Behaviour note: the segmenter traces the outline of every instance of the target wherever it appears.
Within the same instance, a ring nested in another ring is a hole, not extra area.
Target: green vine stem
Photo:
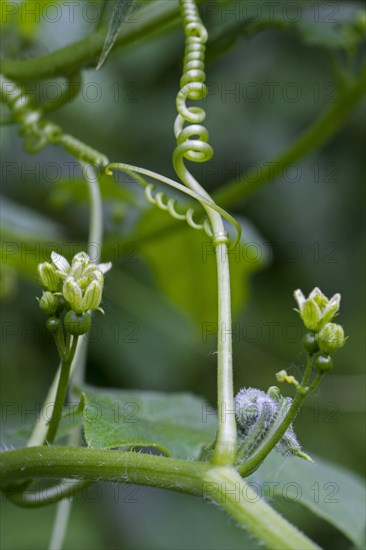
[[[320,548],[283,518],[264,501],[253,494],[253,490],[244,482],[232,467],[218,467],[206,462],[195,462],[146,454],[75,447],[50,447],[19,449],[0,453],[1,481],[4,487],[26,479],[63,478],[91,481],[98,480],[144,485],[168,489],[193,495],[216,502],[222,508],[241,526],[265,545],[268,550],[279,549],[302,549],[315,550]]]
[[[47,444],[51,444],[54,442],[57,432],[62,415],[63,407],[67,392],[70,376],[70,371],[77,347],[78,337],[73,337],[71,347],[61,361],[61,370],[53,409],[46,436],[46,440]]]
[[[56,101],[50,101],[40,104],[39,106],[43,113],[48,113],[56,110],[62,107],[71,102],[78,96],[81,91],[83,82],[82,77],[80,73],[76,73],[75,75],[71,75],[67,77],[66,87],[62,94],[58,97]]]
[[[190,107],[186,105],[187,100],[202,100],[207,94],[205,83],[205,46],[208,36],[207,31],[202,22],[194,0],[180,0],[183,24],[186,37],[186,44],[181,88],[177,97],[177,116],[174,129],[177,142],[177,146],[173,154],[173,162],[176,173],[185,185],[208,200],[213,200],[193,176],[186,167],[184,161],[203,162],[210,160],[214,151],[208,142],[209,137],[208,132],[202,124],[206,116],[204,109],[200,107]],[[215,247],[217,263],[218,295],[218,373],[217,377],[218,395],[218,428],[212,461],[217,465],[235,464],[237,445],[236,424],[234,410],[233,370],[232,361],[231,310],[230,274],[228,256],[228,238],[221,215],[204,204],[212,227],[212,241]]]
[[[71,510],[71,500],[64,499],[59,502],[57,507],[56,516],[49,546],[49,550],[61,550],[66,533],[67,526],[69,521]]]
[[[19,125],[19,133],[24,135],[24,146],[26,151],[30,153],[37,153],[50,144],[53,145],[61,146],[68,152],[79,160],[100,167],[106,166],[109,162],[106,156],[72,136],[63,132],[62,128],[57,125],[51,120],[43,119],[41,110],[35,106],[29,97],[20,86],[1,75],[0,76],[0,98],[2,102],[6,103],[10,110],[14,121]]]
[[[262,542],[267,549],[274,550],[292,550],[296,549],[307,550],[321,550],[317,545],[279,514],[263,500],[258,498],[258,494],[247,484],[233,468],[223,467],[215,467],[208,471],[204,477],[205,488],[209,498],[223,508],[240,526],[245,528],[251,535]]]
[[[107,31],[103,28],[92,33],[84,39],[49,54],[25,60],[2,60],[2,73],[11,79],[22,81],[51,78],[78,73],[82,68],[95,66],[102,51]],[[118,35],[114,47],[126,47],[147,37],[160,33],[167,28],[178,24],[180,20],[178,3],[175,1],[155,0],[139,11],[137,21],[125,27],[123,32]]]
[[[71,500],[72,496],[81,490],[91,482],[88,481],[70,480],[66,480],[53,486],[44,488],[40,491],[25,492],[15,491],[6,491],[6,498],[18,506],[25,508],[37,508],[50,505],[65,499]]]

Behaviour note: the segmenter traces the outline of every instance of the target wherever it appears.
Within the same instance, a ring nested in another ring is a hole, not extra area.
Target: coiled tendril
[[[205,53],[208,34],[200,18],[199,12],[194,0],[180,0],[182,19],[186,37],[186,42],[183,66],[183,75],[180,82],[181,88],[177,96],[176,104],[178,113],[175,123],[174,129],[177,145],[173,155],[173,162],[175,170],[181,181],[188,187],[211,201],[210,197],[185,166],[184,160],[195,162],[207,162],[213,157],[213,150],[209,142],[209,134],[203,123],[206,117],[206,113],[202,107],[186,105],[188,100],[203,100],[207,94],[205,68]],[[228,234],[223,229],[222,223],[218,215],[209,206],[204,205],[211,223],[215,230],[210,229],[209,235],[212,236],[215,245],[228,243]]]
[[[183,24],[186,36],[186,44],[183,65],[183,75],[180,82],[181,88],[178,94],[176,103],[178,112],[174,128],[177,144],[173,159],[175,168],[178,175],[188,186],[192,188],[192,177],[183,164],[183,158],[195,162],[204,162],[210,160],[213,155],[213,148],[208,144],[209,135],[207,130],[202,124],[206,117],[205,109],[195,106],[187,106],[187,100],[203,100],[207,94],[207,89],[205,83],[205,46],[208,37],[207,32],[200,18],[198,10],[194,0],[180,0]],[[190,126],[184,127],[186,122]]]
[[[12,113],[13,121],[20,126],[19,133],[24,136],[25,141],[24,145],[27,152],[34,153],[38,152],[44,148],[49,144],[60,145],[67,151],[81,161],[97,166],[106,166],[109,162],[106,156],[100,153],[91,147],[70,135],[63,133],[62,128],[51,121],[46,119],[42,119],[42,111],[34,106],[31,100],[17,84],[6,79],[0,74],[0,97],[2,101],[6,103]]]

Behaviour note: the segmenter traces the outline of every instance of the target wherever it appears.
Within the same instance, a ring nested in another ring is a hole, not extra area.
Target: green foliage
[[[83,384],[84,359],[77,352],[78,341],[67,334],[64,342],[60,320],[52,317],[47,324],[49,331],[62,335],[60,376],[51,386],[58,394],[48,393],[46,404],[53,407],[52,419],[37,418],[48,435],[36,438],[39,448],[4,453],[3,471],[29,486],[32,473],[22,479],[23,463],[38,477],[40,469],[55,480],[69,474],[109,480],[125,476],[126,481],[185,491],[202,497],[202,483],[208,480],[246,487],[239,475],[250,475],[249,482],[257,484],[269,501],[276,494],[295,500],[337,528],[359,547],[363,541],[365,493],[360,479],[337,467],[319,461],[314,466],[289,457],[285,460],[270,450],[286,435],[290,444],[283,451],[287,456],[294,447],[302,454],[292,431],[292,423],[306,394],[314,390],[330,364],[322,355],[312,359],[319,347],[328,353],[345,342],[342,329],[335,344],[325,333],[318,338],[311,334],[302,342],[309,356],[301,384],[283,369],[277,374],[278,380],[296,387],[295,397],[278,416],[264,438],[262,428],[269,428],[266,417],[254,435],[260,452],[242,456],[243,464],[235,462],[237,436],[232,416],[222,422],[204,401],[187,393],[168,394],[130,390],[104,390]],[[218,349],[218,406],[232,404],[232,346],[226,339],[231,329],[230,290],[227,265],[230,259],[233,316],[247,304],[248,285],[251,275],[267,264],[263,252],[267,248],[258,236],[251,237],[249,227],[242,222],[245,237],[222,264],[215,257],[215,247],[226,247],[226,236],[221,216],[226,216],[205,201],[200,201],[210,220],[213,238],[177,222],[156,209],[141,209],[138,198],[100,173],[100,197],[97,182],[64,179],[52,184],[51,205],[59,207],[58,216],[70,204],[83,204],[91,201],[89,244],[102,245],[102,199],[129,214],[129,226],[110,233],[103,253],[109,255],[112,239],[141,244],[140,251],[162,294],[205,331],[214,332],[219,328]],[[197,192],[205,192],[187,171],[182,160],[207,161],[213,153],[203,121],[206,115],[202,107],[187,106],[184,101],[204,99],[206,29],[202,24],[197,7],[191,0],[147,2],[136,26],[119,32],[133,5],[133,0],[115,0],[107,37],[99,25],[76,45],[43,57],[41,63],[31,59],[5,60],[0,97],[7,105],[25,140],[26,151],[35,153],[52,143],[78,159],[99,168],[108,165],[108,159],[52,122],[43,119],[36,102],[21,99],[23,82],[60,74],[70,85],[75,76],[78,92],[81,88],[81,69],[94,65],[102,49],[97,69],[103,65],[112,48],[140,40],[175,23],[180,5],[186,40],[184,71],[177,107],[179,114],[175,128],[177,147],[173,156],[174,167],[182,182]],[[286,163],[294,163],[330,138],[344,122],[363,92],[362,76],[354,78],[357,59],[354,55],[364,40],[365,12],[340,3],[340,20],[318,19],[313,6],[300,4],[304,16],[298,21],[276,15],[272,20],[250,21],[248,17],[222,27],[213,16],[215,28],[207,48],[211,61],[231,47],[240,35],[250,36],[268,28],[292,31],[305,45],[321,48],[331,56],[340,88],[339,102],[326,111],[310,129],[281,156],[271,177],[266,173],[248,183],[244,177],[226,187],[220,183],[217,193],[229,207],[258,189],[280,173]],[[43,250],[51,238],[62,248],[66,231],[50,220],[9,203],[5,216],[2,248],[5,270],[5,298],[10,299],[16,291],[10,282],[19,273],[35,280],[36,263],[48,259],[25,253],[27,248]],[[273,540],[282,548],[318,548],[315,544],[300,533],[263,501],[255,509],[264,510],[263,514],[252,514],[253,505],[243,500],[226,505],[231,498],[229,492],[218,503],[269,548]],[[112,308],[117,302],[138,320],[140,315],[156,329],[160,322],[156,308],[148,312],[141,291],[135,305],[128,294],[134,283],[128,285],[129,275],[120,274],[118,287],[112,293]],[[82,398],[77,410],[67,408],[61,416],[71,374],[76,374]],[[24,25],[15,17],[6,27],[18,26],[20,38],[18,52],[34,39],[42,27]],[[79,335],[90,329],[90,318],[87,312],[87,326],[80,328],[68,312],[64,320],[69,333]],[[164,204],[163,193],[150,200],[180,220],[187,218],[170,203]],[[5,444],[25,444],[30,432],[26,428],[4,438]],[[40,307],[53,317],[57,311],[56,301],[44,294]],[[183,375],[201,388],[200,372],[194,364]],[[145,352],[142,368],[154,373],[154,365]],[[13,96],[6,90],[13,70],[15,83]],[[190,60],[190,46],[199,46],[199,55]],[[161,63],[173,64],[166,47]],[[81,416],[87,448],[81,448]],[[172,343],[163,341],[161,354],[165,356]],[[177,330],[175,325],[164,331],[165,340]],[[66,92],[54,108],[59,108],[68,101]],[[252,445],[243,432],[238,444]],[[33,8],[36,2],[25,0],[18,3]],[[94,301],[87,301],[88,308],[101,302],[97,295]],[[265,218],[275,210],[279,220],[279,211],[271,204]],[[125,470],[120,471],[117,458],[122,456]],[[255,132],[261,135],[260,121],[255,121]],[[73,213],[68,212],[63,221],[66,226]],[[265,14],[265,1],[256,3]],[[180,333],[177,342],[183,345],[185,336]],[[108,7],[108,0],[100,2],[103,11]],[[307,328],[317,331],[317,320]],[[46,102],[43,113],[54,109]],[[122,129],[130,137],[128,122]],[[230,1],[215,5],[232,7]],[[9,9],[11,2],[3,2],[3,8]],[[138,126],[134,119],[131,136]],[[196,210],[193,220],[201,221]],[[215,295],[219,297],[219,316]],[[145,143],[140,135],[139,148]],[[218,277],[213,276],[218,263]],[[195,125],[183,129],[185,123]],[[144,277],[143,266],[138,275]],[[60,448],[51,446],[55,440]],[[286,196],[290,203],[291,190]]]
[[[90,386],[83,386],[82,390],[85,396],[84,419],[84,433],[87,444],[91,447],[104,449],[120,447],[136,448],[153,447],[170,456],[192,460],[199,457],[203,447],[211,442],[215,433],[215,416],[202,399],[189,394],[167,394],[156,392],[131,391],[98,389]]]
[[[134,0],[115,0],[115,2],[109,28],[105,41],[103,48],[96,70],[100,69],[103,65],[107,57],[114,45],[123,23],[128,16],[130,11],[134,4]]]
[[[333,464],[321,458],[315,457],[315,465],[289,456],[285,461],[279,452],[273,451],[260,467],[248,480],[254,483],[258,490],[258,494],[263,494],[272,501],[273,496],[284,497],[287,501],[298,502],[310,510],[319,517],[323,518],[345,534],[357,547],[361,548],[364,541],[365,526],[365,511],[366,493],[364,480],[358,476],[343,468]]]
[[[217,280],[212,275],[215,271],[216,265],[215,252],[210,238],[202,232],[193,232],[190,228],[180,225],[169,231],[162,232],[157,239],[142,241],[141,246],[141,254],[147,262],[160,289],[180,310],[187,314],[203,329],[213,323],[217,323],[217,305],[213,297],[217,292]],[[257,271],[264,266],[266,262],[265,247],[259,235],[241,220],[244,232],[247,238],[251,235],[250,243],[243,240],[227,255],[230,266],[232,293],[232,308],[235,317],[246,303],[249,279]],[[141,219],[135,231],[131,236],[131,240],[138,239],[141,234],[147,234],[155,229],[166,215],[157,210],[149,210]]]

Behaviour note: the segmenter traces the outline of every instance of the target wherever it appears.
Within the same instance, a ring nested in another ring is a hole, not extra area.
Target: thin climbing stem
[[[213,157],[213,150],[209,143],[209,134],[203,123],[207,115],[202,107],[187,107],[186,100],[202,100],[207,94],[205,83],[205,55],[208,33],[201,19],[195,0],[179,0],[183,27],[185,32],[186,42],[180,91],[178,93],[176,103],[178,114],[174,127],[177,144],[173,154],[173,164],[176,173],[184,184],[207,201],[212,201],[210,196],[185,166],[185,160],[196,162],[207,162]],[[212,462],[218,465],[234,465],[237,451],[237,438],[234,406],[231,322],[231,298],[230,275],[228,256],[228,237],[220,213],[203,203],[211,224],[212,238],[216,256],[218,291],[218,341],[217,364],[217,385],[218,427]],[[194,63],[195,70],[190,70]]]
[[[51,444],[54,442],[62,415],[63,407],[67,392],[70,376],[71,365],[75,355],[78,341],[78,337],[74,336],[72,342],[71,347],[61,362],[61,370],[56,393],[54,406],[46,435],[46,440],[47,444]]]

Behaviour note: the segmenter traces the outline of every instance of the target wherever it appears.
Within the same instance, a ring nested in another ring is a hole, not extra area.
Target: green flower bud
[[[38,273],[39,279],[43,287],[47,290],[51,292],[55,292],[60,290],[61,284],[61,280],[54,265],[48,262],[43,263],[38,265]]]
[[[91,324],[91,317],[90,313],[85,313],[79,314],[72,310],[71,310],[66,313],[64,320],[64,324],[65,328],[71,335],[78,336],[82,335],[87,333],[90,328]]]
[[[306,328],[313,331],[317,331],[321,318],[321,312],[320,308],[316,302],[308,299],[304,303],[303,307],[301,311],[301,317],[303,321]]]
[[[67,277],[64,283],[63,288],[63,295],[65,299],[70,305],[72,309],[78,313],[83,313],[82,305],[82,301],[83,297],[81,288],[79,286],[72,277]]]
[[[341,325],[333,323],[326,323],[322,328],[319,333],[319,346],[322,351],[329,354],[343,347],[347,339],[344,336],[344,331]]]
[[[329,355],[325,354],[321,354],[315,358],[314,365],[317,370],[321,373],[324,373],[329,371],[332,370],[333,366],[333,361],[331,357]]]
[[[319,347],[317,334],[310,332],[306,334],[305,335],[302,340],[302,345],[307,352],[311,355],[312,355],[318,351],[319,351]]]
[[[43,292],[41,299],[39,301],[39,305],[42,311],[47,314],[50,315],[54,315],[58,309],[59,303],[57,296],[56,296],[52,293],[48,291],[44,292]]]
[[[90,310],[97,309],[99,306],[101,301],[102,295],[103,283],[93,280],[87,287],[83,299],[83,306],[85,310]]]
[[[50,317],[46,322],[46,326],[47,330],[51,333],[56,333],[60,328],[61,330],[62,326],[61,322],[58,318],[54,317]]]

